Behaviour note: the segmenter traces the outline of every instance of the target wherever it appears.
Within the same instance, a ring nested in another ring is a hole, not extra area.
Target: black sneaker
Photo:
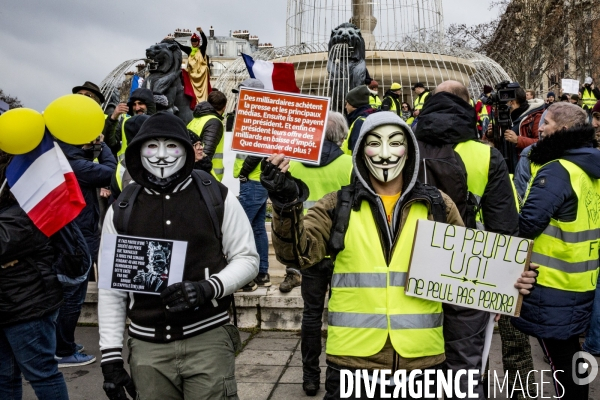
[[[270,275],[267,273],[259,273],[257,277],[254,279],[255,283],[259,286],[265,287],[269,287],[271,286]]]
[[[239,289],[238,288],[237,292],[250,292],[254,291],[258,288],[257,284],[253,281],[250,281],[250,282]]]
[[[317,393],[320,387],[320,383],[318,381],[314,382],[315,381],[310,381],[306,382],[307,381],[303,382],[303,389],[305,392],[307,396],[316,396]]]
[[[279,288],[280,292],[285,293],[289,292],[295,287],[297,287],[301,285],[302,279],[301,275],[298,273],[287,273],[285,277],[283,282],[280,284]]]

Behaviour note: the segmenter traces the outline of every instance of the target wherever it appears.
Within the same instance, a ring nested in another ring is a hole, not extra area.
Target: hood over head
[[[146,120],[141,127],[138,133],[127,147],[125,155],[128,170],[133,180],[143,186],[147,188],[156,190],[160,192],[166,192],[189,177],[194,167],[194,150],[189,138],[188,131],[182,120],[173,114],[166,112],[160,112],[153,115]],[[142,146],[147,140],[161,138],[178,140],[186,151],[186,158],[184,166],[172,176],[161,181],[143,167],[141,153]]]
[[[365,139],[368,133],[375,129],[384,125],[396,125],[404,132],[406,141],[406,160],[402,170],[403,180],[402,195],[411,190],[415,183],[418,175],[419,153],[417,141],[410,127],[394,112],[382,111],[370,115],[366,118],[363,124],[352,156],[354,170],[361,184],[375,195],[376,194],[371,183],[370,176],[371,175],[364,156]]]
[[[454,144],[478,138],[476,125],[477,119],[475,108],[458,96],[448,92],[439,92],[429,97],[419,115],[419,121],[416,127],[415,134],[417,139],[426,143],[435,145]]]
[[[156,113],[156,105],[154,100],[154,96],[153,92],[149,89],[143,88],[138,88],[132,93],[127,103],[129,109],[128,114],[132,116],[134,115],[132,106],[135,100],[139,100],[145,104],[147,108],[147,115],[152,115]]]

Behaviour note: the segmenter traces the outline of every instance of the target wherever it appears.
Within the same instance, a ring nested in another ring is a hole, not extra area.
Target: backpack
[[[72,221],[50,237],[51,244],[54,250],[54,258],[52,266],[53,270],[56,274],[59,281],[66,286],[74,286],[83,283],[87,278],[90,269],[92,265],[92,258],[85,239],[80,229],[74,221]]]
[[[434,145],[418,141],[419,149],[420,163],[418,175],[418,180],[423,184],[434,186],[449,196],[456,205],[463,221],[466,227],[471,228],[476,228],[476,216],[479,207],[479,203],[471,192],[468,191],[467,180],[467,173],[466,168],[460,156],[454,149],[453,144]]]
[[[201,194],[207,206],[215,234],[219,241],[222,242],[222,234],[221,227],[224,216],[224,204],[221,192],[218,186],[218,181],[210,174],[202,170],[192,170],[192,177]],[[113,206],[114,214],[113,219],[116,229],[119,234],[126,232],[132,212],[132,207],[142,187],[142,186],[134,182],[132,182],[124,188]]]

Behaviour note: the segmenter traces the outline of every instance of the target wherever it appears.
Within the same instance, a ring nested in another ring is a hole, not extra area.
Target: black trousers
[[[321,370],[319,366],[319,360],[322,350],[321,334],[322,324],[322,318],[324,309],[325,299],[329,292],[328,288],[331,280],[332,273],[331,262],[328,258],[309,268],[302,271],[302,278],[301,293],[304,303],[303,315],[301,327],[301,350],[303,366],[303,382],[319,382]]]
[[[564,395],[560,400],[575,400],[588,399],[589,388],[589,384],[581,385],[576,384],[573,378],[574,374],[578,375],[578,371],[574,371],[573,366],[580,363],[573,363],[573,358],[577,352],[581,351],[581,347],[579,341],[579,335],[575,335],[565,340],[545,339],[538,339],[543,350],[550,360],[550,365],[553,372],[554,382],[557,397]]]

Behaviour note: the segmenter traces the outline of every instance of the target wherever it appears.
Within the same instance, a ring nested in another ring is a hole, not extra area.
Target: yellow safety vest
[[[476,196],[478,202],[481,200],[488,182],[490,158],[491,158],[491,148],[485,144],[472,140],[456,144],[454,149],[460,156],[465,166],[467,173],[467,184],[468,190]],[[479,221],[484,221],[480,210],[475,218]]]
[[[354,120],[349,129],[348,134],[343,143],[342,142],[341,150],[346,154],[351,156],[353,151],[349,149],[349,139],[354,128],[356,121],[360,120],[364,121],[367,117],[358,117],[358,118]]]
[[[587,90],[589,89],[584,88],[582,94],[582,105],[584,109],[592,109],[598,100],[593,93],[591,89]]]
[[[427,219],[428,209],[424,203],[416,202],[411,205],[407,219],[393,252],[390,264],[387,265],[379,240],[379,234],[368,201],[363,201],[360,210],[351,212],[348,228],[345,237],[345,248],[337,255],[331,283],[332,292],[328,307],[329,319],[326,353],[331,355],[365,357],[377,354],[384,346],[389,336],[394,349],[403,357],[412,358],[444,354],[443,319],[441,303],[405,295],[405,284],[416,225],[418,219]]]
[[[305,213],[319,200],[327,194],[338,190],[342,187],[350,184],[353,166],[352,161],[352,157],[345,154],[340,156],[332,162],[324,167],[314,168],[304,166],[301,162],[295,161],[291,161],[289,171],[294,177],[300,179],[308,185],[309,189],[309,195],[307,199],[303,204]]]
[[[489,115],[487,110],[487,106],[480,100],[478,100],[478,103],[482,103],[482,106],[480,111],[478,114],[478,124],[482,129],[484,121],[489,121]]]
[[[379,109],[382,103],[382,102],[378,95],[374,95],[371,93],[369,97],[369,102],[372,108],[377,109]]]
[[[389,97],[391,100],[391,105],[389,110],[387,111],[394,112],[400,116],[401,112],[401,109],[397,107],[396,108],[396,103],[394,98],[390,96],[385,96],[384,99]],[[398,99],[398,103],[401,104],[401,103]]]
[[[579,292],[586,292],[595,290],[598,279],[599,268],[600,218],[599,208],[600,200],[600,181],[589,177],[584,171],[575,164],[566,160],[560,159],[550,162],[559,162],[569,173],[571,185],[578,199],[576,220],[569,222],[560,221],[552,218],[544,231],[534,239],[531,261],[539,265],[537,283],[543,286],[566,291]],[[532,174],[532,183],[535,176],[547,163]],[[531,188],[531,183],[526,196],[526,200]]]
[[[123,160],[125,156],[125,152],[127,147],[127,140],[125,132],[125,124],[128,119],[132,117],[126,114],[123,116],[123,120],[121,126],[121,135],[122,133],[121,142],[121,147],[117,154],[117,161],[119,162]]]
[[[211,174],[220,182],[222,181],[224,173],[223,155],[224,149],[224,129],[223,134],[220,141],[216,147],[215,152],[212,158],[212,167]],[[187,128],[194,132],[201,137],[203,129],[207,122],[212,119],[216,119],[222,122],[217,116],[213,115],[206,115],[201,117],[192,119],[188,125]]]
[[[421,110],[423,107],[426,99],[430,94],[430,92],[429,91],[425,91],[414,100],[414,110]]]
[[[236,158],[234,162],[234,166],[233,175],[234,178],[238,178],[242,168],[245,160],[247,156],[242,154],[236,154]],[[260,181],[261,167],[260,162],[255,169],[246,177],[249,179],[255,181]]]

